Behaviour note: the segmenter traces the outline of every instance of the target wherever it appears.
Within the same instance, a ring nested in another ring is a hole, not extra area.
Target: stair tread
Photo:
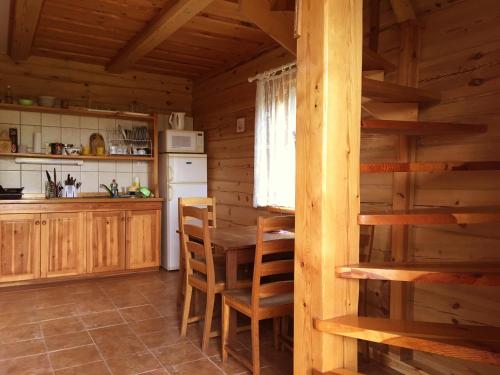
[[[364,71],[375,70],[383,70],[386,72],[391,72],[396,70],[396,66],[383,57],[379,54],[369,48],[364,48],[363,50],[362,63]]]
[[[384,81],[375,80],[363,77],[362,82],[362,96],[366,98],[370,98],[376,101],[386,102],[403,103],[409,102],[414,103],[434,103],[439,102],[441,98],[440,94],[432,91],[400,85]]]
[[[452,224],[473,224],[496,223],[500,223],[500,207],[496,206],[488,207],[464,207],[442,208],[426,208],[406,210],[390,210],[362,213],[358,215],[358,223],[361,225],[389,225],[422,224],[429,225]]]
[[[410,321],[354,316],[342,316],[336,318],[321,320],[315,319],[315,328],[323,332],[395,346],[428,352],[463,359],[500,365],[500,327],[463,325]]]
[[[417,121],[404,121],[392,120],[370,119],[363,119],[361,125],[361,131],[366,134],[383,134],[418,135],[450,135],[463,133],[474,134],[483,133],[487,131],[487,126],[482,124],[466,124],[443,122]]]
[[[330,371],[324,372],[322,372],[317,370],[313,370],[313,375],[364,375],[358,372],[342,368],[341,368]]]
[[[456,171],[475,171],[496,170],[500,170],[500,161],[428,161],[424,162],[395,162],[373,163],[362,163],[360,169],[362,173],[381,173],[404,172],[433,172]]]
[[[349,265],[336,268],[336,275],[343,278],[364,279],[435,283],[460,284],[490,286],[496,286],[500,285],[500,263],[465,263],[460,262],[448,263],[404,263],[382,262],[380,263],[362,263],[354,265]]]

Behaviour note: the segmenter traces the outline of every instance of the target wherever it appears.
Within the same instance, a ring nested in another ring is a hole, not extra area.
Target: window
[[[295,141],[296,119],[296,69],[281,72],[281,74],[267,77],[258,81],[257,86],[255,130],[254,196],[254,206],[280,206],[293,208],[295,204]]]

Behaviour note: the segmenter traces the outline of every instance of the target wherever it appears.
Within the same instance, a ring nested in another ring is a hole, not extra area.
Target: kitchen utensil
[[[169,123],[172,129],[178,130],[182,130],[184,129],[185,117],[186,113],[184,112],[172,112],[169,118]]]
[[[54,168],[54,169],[54,176],[53,183],[57,186],[56,170],[56,168]]]
[[[90,147],[91,146],[83,146],[82,149],[82,155],[90,155],[91,150]]]
[[[4,188],[0,184],[0,199],[6,200],[9,199],[21,199],[23,194],[22,192],[24,188],[23,187],[19,188]]]
[[[40,153],[42,152],[41,148],[42,140],[42,133],[40,132],[34,132],[33,134],[33,138],[32,143],[33,141],[32,147],[34,153]]]
[[[32,106],[34,102],[33,101],[32,99],[23,98],[19,98],[21,99],[18,99],[18,103],[21,105],[26,106]]]
[[[103,156],[105,152],[105,148],[103,146],[99,146],[97,147],[96,148],[96,155],[102,156],[102,154]]]
[[[93,133],[90,137],[90,149],[92,154],[96,155],[97,153],[97,147],[102,147],[105,151],[105,144],[104,139],[102,135],[98,133]]]
[[[18,151],[18,133],[17,128],[9,128],[9,137],[11,141],[11,152],[13,153],[17,153]]]
[[[52,182],[52,180],[49,172],[46,170],[46,172],[45,170],[48,182]]]
[[[64,146],[64,144],[58,142],[54,142],[49,144],[50,149],[50,153],[53,155],[62,155]]]
[[[40,96],[37,98],[39,106],[50,107],[54,107],[55,105],[56,98],[52,96]]]

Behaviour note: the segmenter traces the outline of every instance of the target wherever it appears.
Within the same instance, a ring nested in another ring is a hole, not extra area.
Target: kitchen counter
[[[161,198],[112,198],[103,196],[101,197],[92,197],[70,198],[54,198],[50,199],[40,198],[28,198],[17,200],[0,200],[0,205],[5,204],[45,204],[88,203],[119,203],[128,202],[132,203],[145,202],[161,202],[165,199]]]

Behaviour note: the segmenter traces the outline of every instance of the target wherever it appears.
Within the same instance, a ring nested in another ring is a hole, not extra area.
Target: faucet
[[[115,198],[118,197],[118,188],[117,184],[115,180],[113,180],[113,181],[110,186],[111,186],[111,188],[104,184],[100,184],[100,187],[105,189],[109,194],[111,198]]]

